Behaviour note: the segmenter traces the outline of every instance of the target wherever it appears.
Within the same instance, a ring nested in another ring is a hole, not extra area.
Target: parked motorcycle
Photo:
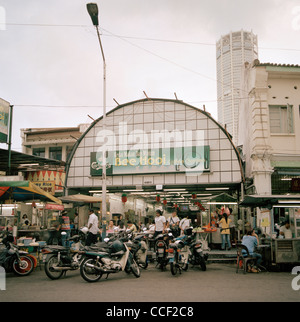
[[[191,244],[192,239],[191,235],[192,231],[193,230],[188,228],[184,231],[184,235],[173,239],[171,243],[170,241],[168,252],[168,258],[169,260],[170,268],[172,275],[176,275],[179,271],[180,275],[183,269],[185,272],[188,268],[189,259],[190,251],[189,245]]]
[[[141,268],[146,269],[148,266],[148,259],[147,254],[148,248],[147,243],[145,239],[145,233],[141,233],[130,239],[126,244],[127,246],[131,252],[135,261]]]
[[[131,271],[137,278],[140,277],[140,271],[139,267],[134,259],[132,254],[129,249],[126,245],[125,240],[123,242],[122,238],[118,239],[114,235],[114,240],[112,241],[108,238],[104,239],[108,246],[107,248],[97,249],[97,246],[90,247],[86,247],[85,258],[81,264],[80,269],[80,273],[83,279],[89,282],[96,282],[101,278],[103,274],[107,274],[107,278],[109,274],[113,273],[117,273],[123,271]]]
[[[194,240],[194,236],[192,234],[192,228],[187,228],[184,232],[183,236],[177,238],[170,243],[168,251],[168,256],[170,265],[171,273],[175,276],[178,272],[180,273],[187,270],[190,263],[194,266],[198,266],[199,265],[203,272],[206,270],[206,261],[209,255],[203,253],[202,240]]]
[[[45,272],[48,277],[53,280],[61,278],[68,270],[75,270],[79,269],[81,263],[84,257],[84,246],[81,242],[81,238],[79,235],[75,235],[68,240],[73,242],[71,247],[66,247],[58,245],[49,245],[43,248],[42,252],[43,254],[43,259]]]
[[[12,235],[8,235],[2,239],[3,244],[0,250],[0,264],[5,270],[5,272],[12,272],[20,276],[26,276],[30,274],[34,269],[34,262],[31,256],[25,251],[20,250],[13,244],[13,240],[14,240]]]
[[[202,271],[206,271],[206,262],[208,258],[208,254],[206,253],[204,254],[201,240],[196,240],[191,243],[190,248],[189,259],[188,259],[190,264],[191,264],[194,266],[198,266],[200,267]]]
[[[165,233],[167,234],[159,234],[155,239],[155,244],[154,248],[156,253],[156,259],[157,263],[156,267],[159,266],[159,268],[163,271],[168,263],[169,262],[168,255],[169,242],[173,237],[174,236],[170,233]]]

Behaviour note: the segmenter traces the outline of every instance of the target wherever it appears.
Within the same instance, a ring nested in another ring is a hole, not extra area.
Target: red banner
[[[58,211],[64,210],[64,206],[63,205],[51,204],[46,204],[45,207],[45,209],[50,210],[50,209],[53,210],[60,210]]]

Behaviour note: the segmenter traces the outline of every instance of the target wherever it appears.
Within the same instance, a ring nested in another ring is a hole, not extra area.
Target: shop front
[[[49,236],[49,231],[53,226],[53,222],[57,220],[60,211],[64,210],[64,206],[61,201],[40,187],[29,181],[10,181],[0,181],[0,199],[1,203],[0,214],[0,231],[10,231],[16,239],[23,238],[34,239],[38,241],[46,241]]]
[[[158,207],[163,210],[167,219],[175,208],[180,217],[190,217],[194,226],[209,224],[212,213],[226,204],[226,199],[218,201],[211,199],[225,193],[231,197],[231,202],[237,204],[243,179],[242,163],[238,152],[232,142],[231,137],[223,127],[211,117],[209,113],[178,100],[160,99],[143,99],[118,106],[107,114],[106,118],[105,130],[103,130],[103,118],[96,119],[77,142],[72,151],[66,165],[66,186],[65,195],[69,197],[77,194],[101,197],[102,187],[102,152],[106,150],[106,192],[108,197],[106,218],[111,219],[122,217],[126,220],[133,220],[137,222],[148,223],[155,218],[155,211]],[[237,221],[239,215],[238,208],[233,205],[234,210],[233,214]],[[101,204],[95,207],[101,219]]]
[[[240,204],[241,207],[258,207],[259,211],[256,218],[254,226],[259,233],[261,244],[259,247],[263,250],[263,253],[268,265],[295,264],[300,263],[300,195],[294,194],[296,195],[271,195],[267,196],[253,195],[249,195],[244,198]]]

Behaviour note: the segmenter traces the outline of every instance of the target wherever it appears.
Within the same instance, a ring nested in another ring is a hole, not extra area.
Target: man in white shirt
[[[283,235],[285,239],[291,239],[292,237],[292,232],[290,228],[290,225],[288,221],[286,221],[284,225],[280,229],[280,234],[282,237]]]
[[[155,232],[153,236],[154,239],[157,235],[158,235],[164,232],[166,228],[166,218],[162,215],[162,211],[159,209],[156,210],[155,225]]]
[[[186,217],[182,219],[181,220],[179,224],[179,228],[181,229],[181,236],[184,235],[184,230],[189,227],[190,227],[190,219],[188,219],[188,215],[186,215]]]
[[[92,209],[90,209],[89,212],[88,228],[89,230],[86,241],[86,246],[90,246],[92,243],[96,243],[97,241],[97,235],[99,230],[98,227],[98,217],[97,217]]]
[[[175,209],[172,213],[172,215],[168,218],[167,223],[167,228],[170,228],[172,233],[176,237],[178,236],[180,232],[179,231],[179,221],[180,221],[177,215],[177,213]]]

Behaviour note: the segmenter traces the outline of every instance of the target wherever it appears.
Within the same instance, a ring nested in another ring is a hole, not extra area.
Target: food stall
[[[249,196],[245,196],[244,200],[240,204],[240,206],[247,207],[258,207],[256,222],[256,228],[261,231],[261,244],[257,249],[262,252],[267,261],[271,265],[292,264],[300,263],[300,195],[274,195],[266,196],[253,195]],[[279,233],[284,225],[284,223],[287,223],[288,230],[290,230],[289,234],[284,235]]]
[[[49,215],[49,200],[54,203],[55,206],[60,208],[53,211],[56,212],[64,209],[61,201],[49,193],[29,181],[0,181],[0,191],[1,213],[2,215],[9,211],[13,214],[14,220],[12,225],[14,230],[14,237],[18,238],[21,237],[30,237],[33,239],[46,240],[48,236],[48,230],[49,226],[47,222]]]

